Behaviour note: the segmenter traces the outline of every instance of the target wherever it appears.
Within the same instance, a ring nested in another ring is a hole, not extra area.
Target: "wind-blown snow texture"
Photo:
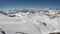
[[[0,28],[2,28],[6,33],[7,34],[15,34],[17,32],[21,32],[29,34],[49,34],[51,32],[55,32],[59,30],[60,32],[60,26],[59,28],[60,24],[59,26],[60,22],[59,24],[60,20],[59,22],[60,18],[60,9],[56,8],[57,9],[47,8],[42,9],[40,8],[26,8],[24,9],[17,9],[11,10],[7,10],[3,11],[5,10],[0,10]]]

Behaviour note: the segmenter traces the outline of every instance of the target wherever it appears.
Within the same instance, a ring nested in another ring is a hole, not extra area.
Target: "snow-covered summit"
[[[59,23],[60,21],[59,21],[60,19],[59,18],[60,18],[60,9],[42,8],[42,9],[41,8],[26,8],[26,9],[14,9],[14,10],[7,10],[8,11],[0,10],[0,21],[1,23],[0,24],[4,24],[4,26],[2,28],[7,28],[5,29],[7,31],[8,28],[9,32],[11,32],[11,29],[13,29],[13,31],[12,32],[21,31],[26,33],[30,33],[30,34],[40,34],[41,33],[40,31],[42,31],[43,34],[47,33],[47,30],[48,32],[54,31],[56,28],[60,28],[60,27],[56,27],[59,26],[60,23]],[[14,26],[11,26],[12,23]],[[32,33],[32,29],[34,32]],[[27,28],[24,30],[25,27]],[[29,30],[29,27],[31,30]],[[17,24],[17,26],[15,24]],[[7,25],[9,25],[8,27]],[[26,29],[28,29],[27,31]],[[6,24],[8,24],[6,25]],[[10,27],[12,27],[10,28]],[[14,29],[14,28],[16,28]],[[34,29],[34,28],[36,28]],[[59,20],[58,19],[59,19]],[[1,27],[1,26],[0,27]],[[15,27],[16,26],[16,27]],[[18,26],[18,27],[17,27]],[[17,28],[16,27],[17,27]],[[21,28],[21,29],[20,29]],[[9,30],[10,29],[10,30]],[[26,31],[25,31],[26,30]],[[35,32],[35,33],[34,33]]]

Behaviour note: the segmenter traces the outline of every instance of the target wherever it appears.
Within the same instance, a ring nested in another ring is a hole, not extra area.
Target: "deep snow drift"
[[[59,21],[60,23],[59,19],[60,21],[60,9],[56,8],[58,9],[46,8],[43,9],[39,8],[26,8],[24,9],[17,9],[11,10],[7,10],[3,11],[5,10],[0,10],[0,28],[2,28],[6,33],[7,34],[15,34],[17,32],[21,32],[29,34],[50,34],[48,33],[53,32],[60,31],[60,26],[59,28],[60,24]]]

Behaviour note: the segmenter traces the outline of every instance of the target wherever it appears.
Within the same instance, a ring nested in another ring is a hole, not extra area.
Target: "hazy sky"
[[[60,0],[0,0],[0,9],[9,8],[60,8]]]

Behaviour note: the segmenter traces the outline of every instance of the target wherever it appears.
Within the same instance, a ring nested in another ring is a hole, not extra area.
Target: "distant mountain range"
[[[25,8],[21,9],[17,9],[5,11],[1,10],[0,9],[0,13],[6,15],[10,17],[16,17],[18,15],[15,15],[20,13],[20,14],[24,13],[22,14],[26,13],[28,15],[33,14],[33,15],[37,14],[41,15],[39,14],[43,14],[50,17],[51,18],[59,17],[60,15],[60,9],[58,8]]]

